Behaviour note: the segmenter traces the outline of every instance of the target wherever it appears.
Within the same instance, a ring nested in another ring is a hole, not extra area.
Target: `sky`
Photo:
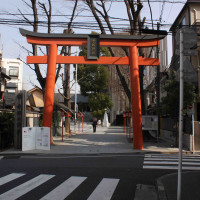
[[[28,30],[32,30],[30,26],[17,26],[5,24],[0,23],[0,32],[1,36],[0,41],[0,47],[3,51],[3,58],[20,58],[25,61],[26,60],[27,52],[20,46],[23,46],[28,49],[30,49],[30,45],[26,41],[25,37],[21,36],[19,32],[19,28],[23,28]],[[173,3],[163,3],[163,0],[158,1],[160,2],[150,2],[151,6],[154,23],[157,23],[158,20],[161,20],[161,24],[165,25],[160,27],[163,30],[169,30],[170,26],[174,21],[184,5],[185,0],[169,0]],[[18,8],[23,13],[27,14],[31,12],[26,5],[20,0],[1,0],[0,15],[0,22],[3,19],[19,19],[19,15],[15,15],[9,16],[4,14],[7,12],[14,14],[19,14]],[[58,15],[65,14],[70,15],[72,11],[73,1],[65,0],[52,0],[53,9],[53,13]],[[31,83],[38,85],[35,74],[28,66],[24,64],[23,69],[23,85],[26,90],[30,89],[33,87]],[[109,15],[116,18],[120,18],[127,19],[127,15],[126,10],[124,6],[124,2],[115,2],[120,0],[116,0],[112,3]],[[78,17],[74,20],[77,22],[83,22],[90,23],[95,21],[91,18],[85,17],[84,16],[92,15],[86,11],[82,11],[81,5],[79,7],[79,14],[83,17]],[[150,20],[150,12],[148,4],[144,2],[144,6],[141,13],[141,17],[146,17],[148,23]],[[82,29],[75,28],[73,29],[75,33],[81,33],[88,34],[95,29],[91,27],[92,28]],[[169,60],[170,62],[172,44],[171,46],[171,37],[169,33],[168,40],[168,50]],[[53,17],[53,21],[67,21],[69,19],[58,16],[57,17]],[[64,28],[52,28],[53,33],[62,33]],[[115,23],[118,28],[120,23],[122,27],[125,22],[117,19],[115,19]],[[56,90],[62,87],[60,79],[55,86]],[[46,72],[46,66],[41,66],[42,72],[44,75]],[[40,32],[46,32],[41,27]],[[28,4],[31,0],[25,0]],[[40,0],[40,2],[45,2],[45,0]],[[73,49],[73,51],[77,51],[77,49]],[[110,4],[108,1],[106,4]],[[175,3],[177,2],[183,2],[181,3]]]

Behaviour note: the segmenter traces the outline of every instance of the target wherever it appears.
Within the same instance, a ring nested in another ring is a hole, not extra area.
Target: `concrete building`
[[[4,106],[3,105],[3,99],[5,91],[7,80],[8,80],[12,79],[10,77],[6,75],[6,69],[1,67],[3,66],[1,65],[2,61],[2,51],[0,51],[0,107]]]
[[[147,113],[150,112],[152,112],[152,108],[156,107],[156,97],[157,99],[155,83],[157,75],[157,66],[145,66],[144,70],[143,87],[144,85],[145,94],[145,98],[144,96],[145,102],[145,108]],[[159,53],[157,57],[157,49],[156,47],[145,49],[145,57],[150,57],[154,58],[159,57],[160,78],[162,78],[162,74],[167,70],[168,66],[168,62],[167,45],[167,37],[164,38],[164,39],[160,41],[159,48]],[[162,91],[162,87],[160,87],[160,102],[163,95]]]
[[[187,1],[175,20],[170,29],[172,33],[172,50],[173,54],[170,65],[169,70],[169,74],[173,71],[177,71],[180,66],[180,56],[176,52],[179,48],[179,43],[176,39],[176,35],[180,28],[184,27],[193,28],[199,36],[198,37],[198,41],[197,46],[193,47],[197,50],[197,55],[193,56],[184,56],[184,59],[187,58],[191,64],[198,75],[198,80],[195,82],[193,82],[197,92],[197,96],[196,101],[194,104],[194,140],[193,139],[192,130],[192,125],[191,121],[192,121],[191,113],[184,117],[183,130],[183,146],[187,147],[188,149],[192,150],[193,146],[193,142],[194,142],[195,150],[200,150],[200,142],[199,138],[200,130],[200,88],[200,46],[200,26],[199,28],[200,22],[200,0],[187,0]],[[168,123],[170,119],[166,119],[162,118],[162,137],[175,140],[175,135],[174,124],[177,122],[174,119],[174,123]]]
[[[22,90],[22,84],[23,66],[23,62],[18,59],[12,59],[2,58],[1,66],[5,69],[6,73],[11,79],[7,81],[6,87],[5,90],[6,93],[16,93],[14,92],[18,91]]]
[[[200,4],[199,0],[188,0],[181,11],[172,25],[170,29],[172,33],[173,51],[173,56],[171,61],[170,68],[171,72],[173,70],[177,71],[179,69],[180,65],[180,60],[179,55],[176,55],[175,51],[177,50],[178,46],[178,44],[176,44],[176,35],[178,30],[182,27],[187,27],[194,28],[194,29],[199,36],[198,35],[197,52],[197,56],[183,56],[186,57],[190,60],[190,62],[198,74],[198,82],[194,83],[194,84],[198,90],[198,95],[196,103],[194,104],[194,108],[195,112],[194,115],[195,120],[200,121],[200,100],[199,102],[200,94],[200,44]]]

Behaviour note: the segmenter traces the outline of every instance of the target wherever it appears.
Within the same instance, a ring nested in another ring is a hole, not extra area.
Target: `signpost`
[[[183,32],[181,28],[180,30],[180,94],[179,111],[179,153],[178,170],[178,177],[177,194],[177,200],[181,200],[181,181],[182,175],[181,177],[182,169],[182,139],[183,121],[183,93],[184,89],[183,72]]]
[[[175,54],[180,54],[180,66],[179,71],[180,71],[179,75],[180,83],[180,93],[179,114],[179,149],[178,170],[178,174],[177,195],[177,200],[181,200],[181,183],[182,175],[181,177],[182,169],[182,142],[183,122],[183,109],[184,83],[184,79],[189,82],[193,82],[196,81],[191,79],[196,77],[194,69],[188,59],[185,59],[184,63],[183,60],[184,56],[187,56],[196,55],[197,41],[197,33],[193,30],[195,29],[187,28],[182,28],[177,32],[176,37],[176,43],[177,49],[180,47],[180,50],[177,50],[176,50]]]

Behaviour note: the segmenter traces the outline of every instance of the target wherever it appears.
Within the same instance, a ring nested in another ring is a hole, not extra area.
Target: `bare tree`
[[[32,26],[34,32],[38,32],[39,26],[39,15],[38,13],[40,8],[45,15],[47,19],[47,33],[51,33],[52,19],[52,5],[51,0],[46,0],[46,3],[42,3],[38,0],[29,0],[30,2],[28,3],[27,1],[23,0],[22,0],[26,5],[29,9],[30,8],[33,14],[33,20],[26,17],[20,9],[18,9],[24,21]],[[39,65],[40,64],[34,64],[34,67],[32,68],[35,72],[37,77],[37,79],[43,91],[45,90],[46,77],[42,75]],[[78,0],[76,0],[74,4],[72,15],[68,24],[67,30],[69,30],[71,29],[71,25],[74,19],[76,9]],[[41,49],[41,48],[36,45],[32,45],[32,54],[33,56],[37,56],[39,51],[43,53],[44,53]],[[58,65],[55,78],[57,82],[59,75],[62,67],[59,63]],[[63,47],[60,53],[60,54],[64,54],[64,47]],[[46,47],[46,55],[48,52],[48,47]]]
[[[39,17],[40,17],[39,13],[41,10],[43,14],[41,17],[46,17],[47,23],[47,33],[51,33],[52,21],[52,4],[51,0],[46,0],[46,2],[42,3],[38,0],[29,0],[29,2],[24,0],[22,0],[31,11],[33,14],[33,19],[29,18],[19,9],[18,10],[22,17],[24,22],[27,23],[33,27],[33,32],[38,32],[39,28]],[[64,77],[68,77],[64,80],[63,86],[64,90],[65,102],[69,108],[70,106],[70,69],[69,65],[65,66],[65,70],[66,76]],[[39,64],[34,64],[33,67],[30,65],[28,65],[35,73],[38,81],[42,89],[44,95],[46,79],[46,75],[42,75],[41,71],[40,66]],[[70,34],[72,29],[71,30],[72,23],[75,17],[75,12],[76,12],[78,0],[76,0],[73,6],[71,17],[68,23],[66,34]],[[32,52],[29,51],[29,54],[33,54],[31,55],[36,56],[40,53],[44,54],[48,54],[48,45],[46,48],[46,52],[42,50],[42,48],[36,45],[32,45]],[[63,46],[60,52],[60,55],[70,55],[71,51],[71,48],[68,48],[68,51],[66,51],[66,47]],[[57,67],[55,80],[56,82],[59,77],[60,73],[61,68],[62,70],[62,65],[58,63]]]
[[[106,2],[103,0],[96,1],[92,0],[85,0],[85,2],[88,7],[92,13],[95,19],[98,24],[101,31],[101,34],[107,34],[106,30],[108,30],[110,34],[116,34],[111,24],[110,19],[108,13],[110,9],[108,5],[109,8],[106,8]],[[143,27],[145,21],[145,17],[141,21],[140,15],[141,9],[142,11],[143,6],[140,0],[135,1],[133,0],[124,0],[124,3],[126,7],[127,15],[129,20],[130,28],[129,35],[134,35],[139,34],[139,30]],[[126,81],[126,75],[122,73],[122,68],[117,65],[116,66],[116,70],[122,85],[127,96],[129,100],[130,103],[131,101],[131,95],[129,87],[127,82]],[[140,72],[141,96],[143,100],[143,89],[143,67],[141,67]],[[115,56],[115,54],[112,48],[109,48],[111,55],[111,56]],[[128,52],[127,48],[122,48],[126,55],[128,56]],[[139,51],[140,55],[144,54],[143,53],[142,50]],[[142,99],[142,106],[144,109],[144,103]],[[102,24],[106,23],[106,26]]]

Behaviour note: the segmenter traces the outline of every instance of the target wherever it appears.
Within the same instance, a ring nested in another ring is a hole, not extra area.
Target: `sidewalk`
[[[148,153],[152,152],[161,153],[178,153],[178,148],[172,148],[168,147],[169,145],[166,141],[160,140],[157,144],[156,140],[144,141],[144,150],[137,150],[133,149],[133,142],[129,143],[128,140],[123,132],[123,127],[116,126],[112,126],[108,128],[99,126],[97,128],[97,132],[95,133],[92,132],[92,126],[84,123],[84,132],[73,134],[74,129],[75,128],[71,127],[72,133],[70,138],[66,135],[64,136],[64,140],[62,143],[62,137],[60,136],[54,137],[54,145],[51,145],[50,151],[40,150],[36,150],[26,151],[22,152],[21,150],[11,149],[6,150],[0,153],[0,155],[5,154],[64,154],[70,155],[79,154],[98,154],[133,153]]]
[[[182,175],[182,181],[181,196],[181,200],[199,200],[200,198],[200,192],[199,188],[200,182],[200,172],[196,172],[198,171],[194,172],[183,172]],[[159,200],[177,200],[177,173],[172,173],[174,174],[169,174],[159,178],[157,181],[158,192],[159,196]]]

